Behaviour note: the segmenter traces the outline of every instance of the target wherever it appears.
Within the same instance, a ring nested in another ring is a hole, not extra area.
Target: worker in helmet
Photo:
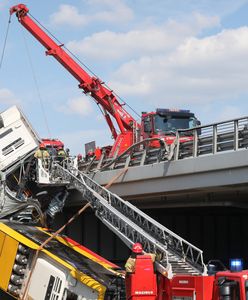
[[[132,251],[131,255],[128,259],[125,265],[126,272],[129,273],[134,273],[135,271],[135,267],[136,259],[137,255],[143,255],[143,254],[151,256],[152,261],[154,264],[156,256],[156,255],[152,253],[144,253],[142,245],[139,243],[134,243],[132,247]]]
[[[48,150],[47,151],[46,147],[44,143],[42,143],[39,145],[39,149],[35,152],[34,157],[38,159],[41,159],[43,167],[47,169],[48,169],[49,165],[49,161],[50,157]]]
[[[64,151],[63,147],[60,146],[57,148],[58,152],[57,153],[58,161],[61,162],[65,160],[67,156],[65,151]]]
[[[98,147],[95,149],[95,154],[96,160],[100,160],[102,153],[102,149]]]
[[[77,157],[78,162],[81,162],[83,159],[82,154],[78,154]]]
[[[131,255],[128,259],[125,265],[126,272],[130,273],[134,273],[135,271],[135,264],[137,255],[142,255],[143,251],[142,245],[139,243],[134,243],[132,247],[132,251]]]

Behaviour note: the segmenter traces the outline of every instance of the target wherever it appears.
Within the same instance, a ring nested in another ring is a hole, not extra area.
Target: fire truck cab
[[[165,275],[157,273],[151,258],[149,255],[140,255],[136,257],[135,272],[126,276],[126,295],[127,299],[138,300],[221,300],[248,300],[248,270],[242,270],[242,261],[238,259],[230,260],[230,270],[221,271],[217,272],[213,275],[203,275],[177,274],[170,279]]]
[[[58,139],[54,139],[44,138],[43,137],[42,142],[46,147],[47,149],[52,148],[56,149],[57,150],[59,148],[64,148],[64,143]]]
[[[142,117],[141,128],[144,139],[149,138],[163,138],[167,144],[171,144],[175,140],[176,131],[179,129],[186,129],[195,127],[200,125],[200,122],[190,110],[176,109],[165,109],[157,108],[156,112],[146,113],[142,113]],[[186,137],[181,140],[183,142],[189,140],[189,137]],[[152,146],[157,147],[156,143],[153,142]]]
[[[248,272],[247,270],[243,270],[239,272],[231,272],[229,271],[219,272],[216,274],[213,288],[213,300],[247,300],[248,298]]]

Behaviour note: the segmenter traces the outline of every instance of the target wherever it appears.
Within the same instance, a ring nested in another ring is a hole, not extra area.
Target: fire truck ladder
[[[204,275],[207,273],[205,265],[203,261],[203,252],[150,217],[133,205],[98,184],[82,172],[78,172],[77,176],[73,175],[69,170],[65,169],[59,165],[55,165],[59,176],[70,182],[70,187],[78,190],[82,195],[83,199],[89,202],[96,216],[130,248],[134,243],[138,242],[142,244],[143,248],[146,253],[154,253],[156,256],[156,267],[159,272],[171,278],[176,274],[181,274]]]

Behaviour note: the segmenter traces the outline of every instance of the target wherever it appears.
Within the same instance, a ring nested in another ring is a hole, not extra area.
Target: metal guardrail
[[[214,155],[221,152],[230,151],[236,151],[240,149],[244,149],[248,147],[248,117],[243,117],[213,124],[201,126],[191,129],[186,129],[178,130],[176,138],[174,144],[175,146],[173,158],[174,160],[183,159],[189,157],[197,157],[205,155]],[[180,138],[184,137],[189,135],[193,139],[184,143],[180,142]]]
[[[236,151],[248,148],[248,116],[230,120],[201,126],[190,129],[181,129],[176,132],[174,142],[170,145],[166,145],[163,139],[157,139],[160,143],[160,148],[150,148],[149,144],[153,139],[148,139],[140,142],[132,146],[119,156],[114,158],[105,158],[104,153],[100,160],[91,159],[90,161],[82,162],[79,165],[80,170],[87,172],[95,172],[116,169],[120,169],[126,167],[131,167],[140,166],[172,160],[179,160],[192,157],[194,158],[206,155],[216,155],[216,154],[228,151]],[[186,137],[189,141],[184,141]]]
[[[95,171],[95,172],[108,170],[119,169],[126,167],[142,166],[148,164],[156,163],[161,161],[168,160],[168,156],[170,152],[170,148],[163,140],[158,138],[152,139],[147,139],[133,145],[129,148],[123,153],[119,156],[111,158],[106,158],[104,152],[101,157],[100,160],[96,160],[95,157],[91,158],[89,161],[85,161],[79,162],[79,169],[86,173],[90,172]],[[149,143],[155,140],[159,141],[161,144],[159,148],[150,148]]]

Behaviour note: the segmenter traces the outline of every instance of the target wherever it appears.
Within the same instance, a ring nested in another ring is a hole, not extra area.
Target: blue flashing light
[[[243,270],[243,260],[241,259],[230,259],[230,271],[234,272],[238,272]]]

